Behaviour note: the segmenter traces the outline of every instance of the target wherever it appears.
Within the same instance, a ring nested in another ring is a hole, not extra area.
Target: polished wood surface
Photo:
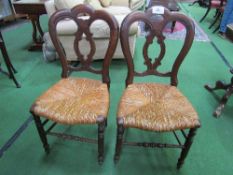
[[[99,164],[103,163],[104,157],[104,132],[107,125],[107,115],[109,108],[109,90],[110,84],[109,67],[118,42],[119,29],[117,21],[114,16],[110,15],[105,11],[96,10],[87,5],[79,5],[70,10],[68,9],[55,12],[50,18],[49,23],[49,32],[51,39],[60,59],[62,68],[62,80],[57,83],[34,102],[30,110],[34,117],[37,129],[46,153],[49,153],[49,145],[47,139],[47,135],[57,136],[65,139],[69,139],[91,143],[97,143],[98,147],[98,160]],[[104,60],[101,60],[102,66],[98,69],[94,68],[92,65],[94,55],[98,46],[93,39],[93,34],[90,29],[92,23],[97,20],[103,20],[109,26],[110,34],[108,45],[106,48]],[[70,19],[78,26],[78,30],[74,34],[74,48],[78,61],[77,65],[68,62],[63,48],[56,30],[58,23]],[[98,125],[97,139],[89,139],[77,136],[69,135],[62,133],[52,132],[52,128],[57,124],[52,124],[46,131],[44,127],[48,120],[48,119],[61,124],[74,125],[89,124]],[[73,77],[73,79],[69,78],[68,77],[72,71],[87,71],[102,76],[100,81],[84,78]],[[89,53],[84,54],[80,45],[81,40],[86,40],[90,46]],[[65,100],[61,103],[57,103],[55,102],[62,101],[61,95],[53,95],[54,93],[61,92],[57,89],[62,89],[61,93],[64,94]],[[39,117],[42,116],[47,119],[43,123]],[[99,91],[94,84],[100,84],[101,84]],[[107,109],[106,113],[102,113],[101,109]],[[62,113],[63,119],[58,121],[60,115]],[[53,103],[51,105],[47,105],[47,100]],[[68,118],[74,113],[72,121]],[[104,99],[104,103],[100,103],[100,99]],[[46,105],[41,105],[43,102],[43,98]],[[71,96],[66,96],[68,92]],[[70,101],[74,100],[77,104]],[[82,18],[89,16],[89,18]],[[49,106],[53,108],[46,108]],[[57,96],[60,99],[56,99]],[[59,107],[59,104],[63,105]],[[94,111],[95,115],[92,115]]]
[[[108,15],[102,11],[93,11],[90,5],[86,7],[81,5],[76,8],[71,10],[67,9],[62,11],[59,11],[50,17],[49,24],[49,32],[52,41],[61,61],[62,65],[62,78],[67,77],[70,72],[75,71],[88,71],[97,74],[102,74],[102,78],[103,82],[110,86],[109,68],[112,57],[116,48],[116,44],[118,40],[118,23],[114,17]],[[79,65],[75,66],[67,64],[67,60],[66,55],[60,41],[59,40],[56,28],[59,21],[68,19],[73,20],[78,26],[78,30],[75,34],[74,45],[74,50],[76,54]],[[90,26],[94,21],[99,19],[105,21],[108,25],[110,30],[108,47],[107,45],[103,63],[103,67],[99,70],[96,69],[91,66],[93,61],[93,57],[96,51],[97,45],[96,45],[93,37],[93,33],[90,30]],[[79,45],[83,38],[83,34],[86,38],[87,43],[88,42],[90,46],[90,50],[88,54],[82,53],[82,49]],[[77,16],[82,15],[83,11],[87,12],[91,17],[87,21],[80,18],[73,18],[72,14]]]
[[[161,89],[160,87],[166,85],[164,84],[160,85],[154,81],[159,77],[166,77],[171,80],[168,86],[175,88],[178,84],[178,72],[181,65],[189,51],[192,45],[194,37],[194,24],[192,20],[183,14],[176,12],[171,12],[165,8],[155,8],[151,7],[145,13],[137,11],[132,13],[125,18],[121,25],[120,34],[120,38],[122,49],[127,65],[128,71],[125,84],[126,84],[126,90],[124,91],[119,104],[117,119],[117,137],[115,154],[114,158],[115,162],[119,162],[122,147],[123,145],[149,147],[168,148],[181,148],[181,153],[177,163],[177,169],[181,168],[190,148],[197,129],[200,125],[199,121],[193,125],[188,125],[186,124],[193,121],[189,114],[188,117],[184,117],[187,113],[181,110],[186,109],[182,103],[178,102],[178,96],[173,99],[173,103],[179,103],[179,107],[169,104],[163,97],[167,98],[172,96],[174,92],[164,94],[160,96]],[[169,62],[164,59],[166,54],[166,38],[163,34],[164,29],[171,21],[177,21],[181,23],[186,30],[186,35],[183,41],[183,46],[178,51],[178,55],[173,55],[169,56],[169,60],[173,60],[170,67],[165,70],[161,67]],[[160,133],[169,132],[175,133],[174,134],[178,144],[163,143],[145,142],[141,140],[138,142],[129,142],[123,139],[125,130],[129,128],[132,128]],[[141,47],[143,55],[133,60],[133,54],[130,50],[129,33],[130,26],[134,23],[139,21],[145,23],[148,27],[147,33],[146,33],[144,45]],[[151,81],[144,83],[135,83],[134,80],[135,77],[142,77],[149,76]],[[169,118],[175,118],[175,122],[180,124],[173,127],[169,127]],[[153,58],[149,52],[149,48],[152,48],[152,45],[155,45],[156,50]],[[144,64],[144,70],[140,69],[134,65],[135,62],[140,62]],[[184,138],[183,144],[176,132],[180,131]],[[127,114],[120,112],[118,112],[125,108],[127,112],[131,110],[131,112]],[[140,91],[130,91],[135,86],[139,87]],[[161,127],[168,128],[168,130],[160,130]],[[161,106],[156,106],[160,101],[162,99]],[[181,109],[178,113],[176,109]],[[177,112],[176,116],[172,115]],[[151,103],[155,100],[155,104]],[[155,119],[157,114],[159,117]],[[182,116],[180,121],[178,118]],[[154,126],[150,124],[154,122]],[[179,127],[183,124],[183,128]],[[127,94],[129,91],[134,93],[130,93]],[[151,125],[150,128],[146,126]],[[142,127],[139,127],[140,123]],[[124,106],[120,104],[125,104]]]
[[[154,75],[162,77],[170,77],[170,85],[177,86],[178,82],[178,77],[177,77],[180,66],[185,58],[191,47],[193,42],[194,34],[194,24],[192,20],[184,15],[180,13],[176,12],[171,13],[168,9],[164,8],[164,14],[158,15],[153,13],[151,8],[145,13],[139,12],[135,12],[124,20],[124,22],[121,26],[120,35],[123,53],[127,61],[128,69],[128,73],[126,81],[126,85],[132,84],[135,76],[139,76]],[[183,45],[178,55],[174,57],[175,60],[172,68],[165,72],[160,71],[159,68],[161,65],[166,51],[166,47],[165,38],[162,32],[166,25],[172,21],[178,21],[184,26],[186,30],[186,34]],[[145,43],[143,47],[143,55],[144,63],[147,68],[145,71],[139,72],[134,68],[134,61],[132,55],[133,53],[130,52],[129,49],[130,48],[128,38],[129,37],[128,30],[128,26],[135,22],[141,21],[140,20],[144,22],[148,27]],[[157,39],[157,43],[160,50],[157,58],[151,58],[148,54],[148,50],[151,44],[153,44],[153,39]]]

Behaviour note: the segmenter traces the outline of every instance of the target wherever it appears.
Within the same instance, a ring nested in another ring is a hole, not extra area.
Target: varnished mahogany
[[[126,87],[131,84],[132,84],[135,76],[143,77],[145,76],[152,75],[162,77],[166,77],[170,78],[170,85],[174,86],[178,86],[178,78],[177,76],[180,66],[185,58],[191,47],[193,42],[194,36],[194,24],[192,20],[183,14],[176,12],[170,12],[168,9],[164,8],[164,14],[162,9],[158,14],[152,7],[145,12],[133,12],[127,16],[124,20],[121,25],[120,32],[120,39],[122,48],[127,64],[128,68],[128,72],[125,84],[126,84]],[[123,117],[122,119],[119,115],[117,123],[117,137],[115,154],[114,159],[116,163],[119,160],[122,147],[124,145],[134,146],[168,148],[178,148],[182,149],[177,165],[178,170],[182,166],[190,148],[192,144],[192,141],[195,135],[197,128],[191,128],[187,134],[182,129],[181,132],[184,137],[185,141],[183,144],[174,130],[173,132],[178,143],[178,144],[157,143],[137,142],[128,142],[123,140],[123,136],[125,131]],[[174,56],[174,58],[169,58],[174,60],[170,70],[165,71],[161,71],[158,69],[165,61],[163,60],[166,51],[165,36],[163,35],[163,31],[167,24],[173,21],[177,21],[184,25],[186,31],[186,35],[181,49],[177,56]],[[140,72],[135,69],[133,55],[130,51],[129,38],[129,30],[131,25],[135,22],[140,22],[144,22],[148,29],[147,33],[145,37],[146,40],[143,46],[143,55],[141,59],[144,59],[144,63],[147,69]],[[158,44],[160,49],[159,52],[155,58],[151,58],[148,53],[148,50],[151,44]]]
[[[118,39],[118,24],[116,20],[113,16],[106,13],[100,10],[95,10],[88,5],[84,6],[80,5],[76,8],[63,10],[56,13],[52,15],[49,21],[49,31],[51,38],[59,56],[62,66],[62,76],[63,78],[68,76],[70,72],[75,71],[87,71],[98,74],[102,74],[102,78],[103,82],[108,84],[108,88],[110,86],[109,69],[110,64],[112,56],[113,56]],[[66,55],[57,35],[56,27],[59,21],[68,19],[73,20],[77,25],[79,27],[76,33],[75,32],[74,48],[79,64],[77,67],[67,63]],[[105,56],[103,60],[103,65],[101,70],[97,70],[91,66],[93,60],[93,56],[96,50],[96,46],[93,38],[93,35],[90,30],[91,24],[96,20],[102,20],[106,22],[109,26],[110,30],[109,40],[109,44],[107,48],[106,47],[106,52]],[[86,40],[90,45],[90,53],[85,57],[79,45],[84,35]],[[83,18],[80,16],[88,17],[90,19]]]
[[[98,10],[94,10],[91,6],[85,5],[79,5],[71,9],[61,10],[57,11],[50,17],[49,24],[49,32],[50,36],[58,54],[62,67],[62,78],[68,77],[72,71],[87,71],[93,73],[102,75],[102,81],[107,84],[109,89],[110,85],[109,68],[113,54],[114,54],[118,40],[119,27],[115,17],[111,15],[104,11]],[[98,144],[98,162],[101,164],[104,158],[104,132],[107,125],[107,119],[102,116],[97,117],[98,131],[98,139],[92,139],[60,133],[50,131],[57,125],[54,122],[46,131],[44,128],[48,121],[46,119],[43,123],[40,118],[40,117],[35,115],[32,110],[31,110],[42,142],[46,153],[49,153],[49,146],[46,135],[50,135],[60,137],[64,139],[69,139],[91,143]],[[93,38],[93,34],[90,30],[91,24],[97,20],[102,20],[106,22],[109,27],[110,31],[109,43],[106,49],[106,53],[103,61],[102,68],[98,70],[92,67],[93,57],[98,46],[96,46]],[[57,32],[57,27],[58,23],[65,20],[72,20],[77,24],[78,28],[74,35],[75,36],[74,45],[74,49],[77,56],[78,64],[73,65],[68,62],[62,44],[59,40]],[[85,39],[90,45],[90,52],[85,56],[82,52],[82,50],[79,46],[82,39]]]

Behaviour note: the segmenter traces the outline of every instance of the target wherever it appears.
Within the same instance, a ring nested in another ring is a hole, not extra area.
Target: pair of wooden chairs
[[[168,10],[163,8],[158,11],[154,8],[150,8],[145,12],[133,12],[126,17],[121,25],[120,32],[120,39],[123,53],[124,53],[128,67],[128,74],[126,80],[126,88],[120,101],[117,116],[117,133],[115,159],[116,163],[119,159],[122,146],[126,144],[135,146],[180,148],[182,151],[178,161],[177,168],[181,167],[189,150],[197,128],[200,127],[198,116],[191,104],[186,98],[177,88],[178,81],[177,76],[179,68],[190,48],[192,44],[194,36],[194,24],[189,18],[182,14],[169,12]],[[116,19],[105,11],[95,10],[89,6],[83,5],[79,5],[70,10],[61,10],[52,15],[49,21],[49,32],[54,45],[58,53],[62,67],[62,79],[47,91],[35,101],[31,108],[38,131],[46,153],[49,153],[49,145],[47,139],[47,135],[51,135],[60,137],[64,139],[71,139],[98,144],[98,161],[101,165],[104,159],[104,132],[107,125],[107,119],[109,107],[109,95],[110,83],[109,68],[119,37],[119,28]],[[163,73],[156,69],[162,64],[162,60],[166,52],[164,38],[162,31],[166,24],[174,21],[179,21],[186,27],[187,31],[183,46],[175,60],[171,70]],[[130,53],[130,48],[128,39],[130,25],[137,21],[143,21],[149,26],[144,47],[143,46],[144,63],[148,69],[143,72],[137,72],[134,66],[132,53]],[[179,144],[141,143],[129,144],[123,140],[123,136],[125,128],[136,128],[156,132],[173,132]],[[56,32],[56,28],[60,20],[72,19],[77,25],[76,37],[74,41],[74,48],[78,58],[79,64],[69,64]],[[110,37],[103,62],[102,69],[98,70],[92,66],[92,58],[97,47],[93,40],[90,25],[96,20],[104,20],[109,27],[109,33]],[[67,125],[98,124],[98,130],[97,139],[93,139],[59,133],[52,131],[53,127],[58,123]],[[154,75],[170,78],[170,84],[146,83],[133,83],[134,76],[145,76],[147,75]],[[69,74],[74,71],[86,71],[102,75],[102,81],[84,78],[68,78]],[[152,61],[147,52],[151,44],[156,44],[155,38],[156,38],[161,50],[158,57]],[[81,41],[83,37],[90,45],[90,52],[84,55],[79,47]],[[184,144],[179,140],[178,136],[174,131],[180,130],[185,139]],[[49,120],[54,122],[44,129]],[[186,128],[189,132],[185,133]],[[45,120],[41,120],[42,116]]]

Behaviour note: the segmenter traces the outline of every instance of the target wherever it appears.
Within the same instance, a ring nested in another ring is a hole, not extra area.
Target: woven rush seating
[[[132,127],[146,130],[159,131],[157,132],[167,131],[171,131],[179,129],[184,129],[196,127],[200,125],[197,114],[193,107],[187,99],[176,87],[168,85],[151,83],[136,83],[128,86],[124,92],[120,102],[117,116],[123,119],[124,127]]]
[[[33,116],[36,126],[45,151],[48,155],[50,151],[47,136],[55,136],[60,138],[96,144],[98,147],[98,163],[102,164],[104,160],[104,136],[105,128],[107,125],[107,118],[109,107],[109,92],[110,84],[109,67],[118,42],[119,27],[115,17],[107,12],[102,10],[96,10],[87,5],[82,4],[70,9],[57,10],[49,19],[49,32],[51,39],[60,59],[62,69],[61,78],[63,78],[50,88],[39,97],[35,101],[31,106],[30,111]],[[93,34],[90,28],[91,24],[98,20],[105,21],[110,30],[110,36],[108,39],[106,50],[102,52],[105,55],[99,67],[93,65],[93,58],[96,53],[96,49],[98,46],[93,38]],[[77,29],[74,33],[75,39],[73,43],[73,47],[78,61],[73,62],[67,61],[67,55],[63,47],[66,43],[62,42],[59,37],[57,27],[60,23],[67,19],[72,20],[77,27]],[[58,124],[67,125],[75,125],[88,124],[97,125],[97,134],[95,135],[96,139],[92,138],[83,137],[66,133],[56,132],[52,129]],[[100,80],[90,79],[86,77],[75,77],[70,75],[75,71],[76,72],[85,71],[90,73],[99,75]],[[80,47],[80,41],[85,40],[89,45],[88,53],[83,51]]]
[[[92,124],[97,123],[97,118],[100,116],[107,117],[109,105],[109,95],[107,85],[101,82],[101,81],[83,78],[69,78],[61,80],[48,90],[41,96],[36,100],[32,108],[35,114],[39,115],[59,123],[66,124]]]
[[[128,71],[125,83],[126,87],[119,104],[117,116],[117,135],[114,160],[116,164],[120,158],[122,148],[124,145],[129,146],[134,146],[154,148],[154,147],[163,148],[181,148],[181,153],[177,163],[177,169],[181,168],[188,153],[191,147],[196,131],[200,126],[198,115],[186,97],[178,89],[178,75],[179,69],[182,63],[190,49],[194,38],[194,25],[193,21],[183,14],[176,12],[171,12],[164,7],[159,6],[155,6],[146,10],[146,12],[134,12],[128,15],[121,24],[120,33],[120,39],[123,52],[126,60]],[[167,50],[165,40],[166,38],[162,32],[168,23],[172,22],[177,21],[181,23],[186,30],[186,35],[183,41],[183,46],[178,51],[178,55],[170,55],[169,59],[165,59]],[[126,136],[123,134],[130,128],[137,129],[160,133],[169,132],[173,133],[178,144],[171,143],[145,142],[141,136],[138,142],[127,141]],[[144,44],[140,49],[142,54],[137,59],[133,59],[133,53],[131,53],[129,43],[129,30],[132,24],[139,21],[145,24],[144,25],[148,26]],[[153,79],[154,77],[159,78],[167,78],[171,80],[166,84],[159,84]],[[138,83],[134,82],[134,78],[138,77],[137,82],[140,78],[142,79],[147,76],[150,76],[149,82]],[[138,63],[140,58],[145,70],[140,69],[133,64],[137,61]],[[167,62],[171,63],[170,69],[165,66]],[[179,138],[183,136],[183,141]],[[180,135],[176,132],[181,131]]]

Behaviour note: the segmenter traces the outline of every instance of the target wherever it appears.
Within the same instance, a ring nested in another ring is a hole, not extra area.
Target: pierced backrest
[[[179,68],[181,64],[188,52],[191,47],[194,37],[194,24],[192,20],[184,15],[176,12],[171,12],[167,9],[162,7],[153,7],[144,12],[133,12],[126,17],[122,23],[120,31],[120,36],[122,48],[125,57],[127,62],[128,69],[128,73],[126,81],[126,86],[132,83],[135,76],[139,76],[154,75],[164,77],[170,77],[170,84],[176,86],[177,86],[177,75]],[[174,21],[178,21],[183,24],[186,29],[186,34],[183,45],[180,51],[174,60],[171,69],[166,72],[162,72],[157,69],[162,63],[162,59],[164,58],[166,50],[165,41],[164,43],[165,38],[163,34],[163,31],[167,24]],[[132,23],[140,21],[144,22],[148,29],[147,33],[145,37],[146,39],[145,43],[143,47],[143,53],[144,63],[148,69],[142,72],[138,72],[135,70],[133,57],[130,51],[129,40],[129,29]],[[160,52],[157,58],[151,59],[148,54],[148,49],[151,44],[158,44],[160,48]],[[157,43],[152,41],[157,38]],[[154,62],[151,61],[154,60]]]
[[[79,5],[71,9],[64,9],[58,11],[52,15],[49,21],[49,32],[53,43],[55,47],[62,65],[62,78],[68,77],[69,73],[73,71],[87,71],[98,74],[102,74],[102,81],[109,85],[110,81],[109,74],[109,68],[112,57],[115,51],[118,39],[119,28],[116,19],[111,15],[104,11],[98,10],[94,10],[91,6],[85,5]],[[104,58],[102,68],[98,70],[92,66],[93,58],[94,53],[95,55],[96,49],[96,45],[93,38],[93,34],[90,30],[91,24],[97,20],[102,20],[108,24],[110,32],[109,37],[109,41]],[[68,64],[64,50],[61,43],[60,43],[58,35],[57,28],[59,22],[67,22],[68,20],[73,21],[77,26],[77,30],[74,34],[75,39],[74,40],[74,50],[76,54],[79,64],[77,65]],[[89,43],[90,47],[89,52],[86,57],[82,52],[82,48],[80,46],[80,41],[84,38]]]

